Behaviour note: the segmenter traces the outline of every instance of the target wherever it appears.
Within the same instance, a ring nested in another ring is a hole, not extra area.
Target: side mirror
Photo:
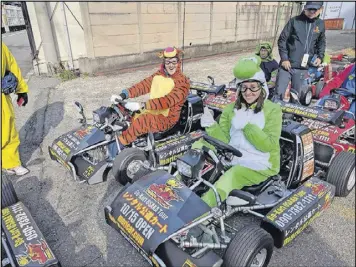
[[[207,78],[211,85],[215,85],[215,82],[213,77],[209,76],[207,76]]]
[[[83,114],[83,107],[79,102],[75,101],[75,104],[79,113],[82,114]]]

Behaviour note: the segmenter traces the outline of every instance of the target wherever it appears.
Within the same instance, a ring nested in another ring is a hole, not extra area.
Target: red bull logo
[[[38,243],[34,244],[30,243],[29,244],[25,244],[25,248],[26,248],[25,254],[17,256],[16,256],[19,266],[25,266],[32,262],[33,263],[45,264],[48,261],[54,258],[54,257],[50,249],[45,241],[41,239]]]
[[[183,187],[183,184],[179,181],[175,179],[168,179],[165,184],[155,184],[155,183],[149,186],[146,191],[151,197],[163,207],[167,209],[171,207],[173,205],[169,204],[173,201],[183,201],[183,200],[178,194],[178,189]]]

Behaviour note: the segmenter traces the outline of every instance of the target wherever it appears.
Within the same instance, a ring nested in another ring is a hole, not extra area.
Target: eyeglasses
[[[240,90],[241,90],[242,93],[244,93],[248,90],[250,90],[252,92],[257,92],[262,88],[258,87],[251,87],[251,88],[244,86],[242,86]]]
[[[171,64],[174,66],[178,64],[178,61],[176,60],[172,60],[174,61],[166,61],[163,63],[167,66]]]

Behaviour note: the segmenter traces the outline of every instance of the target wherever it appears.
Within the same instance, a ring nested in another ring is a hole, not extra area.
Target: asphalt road
[[[17,128],[20,132],[21,143],[20,151],[23,163],[32,171],[27,176],[13,179],[19,197],[29,209],[53,250],[64,266],[149,266],[128,242],[105,223],[103,208],[111,202],[121,187],[110,174],[107,182],[92,186],[76,183],[59,163],[50,160],[47,148],[56,137],[78,126],[77,120],[79,116],[73,103],[77,100],[83,104],[87,117],[91,117],[91,111],[103,105],[108,105],[111,94],[117,93],[152,73],[153,69],[142,69],[135,72],[108,76],[80,78],[62,83],[54,78],[32,77],[29,82],[29,104],[23,108],[15,107]],[[355,266],[355,189],[348,197],[335,199],[331,207],[288,246],[279,250],[275,249],[270,266]],[[231,69],[239,55],[210,58],[195,62],[187,62],[184,66],[185,73],[192,79],[205,82],[207,74],[216,77],[216,83],[225,83],[232,78]],[[256,221],[252,216],[239,216],[233,222],[236,228]],[[355,43],[344,43],[343,48],[353,46]]]

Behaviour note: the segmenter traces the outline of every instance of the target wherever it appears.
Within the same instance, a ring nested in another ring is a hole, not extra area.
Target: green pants
[[[218,192],[220,196],[220,200],[223,201],[227,198],[230,192],[234,189],[240,189],[246,186],[256,185],[264,181],[269,177],[278,174],[274,171],[267,169],[268,170],[257,171],[238,165],[234,166],[227,171],[216,181],[214,185]],[[212,189],[211,189],[202,196],[202,200],[207,203],[211,207],[217,206],[216,198],[214,193]],[[215,148],[204,141],[203,140],[199,140],[192,145],[192,148],[200,148],[204,145],[215,150]]]

